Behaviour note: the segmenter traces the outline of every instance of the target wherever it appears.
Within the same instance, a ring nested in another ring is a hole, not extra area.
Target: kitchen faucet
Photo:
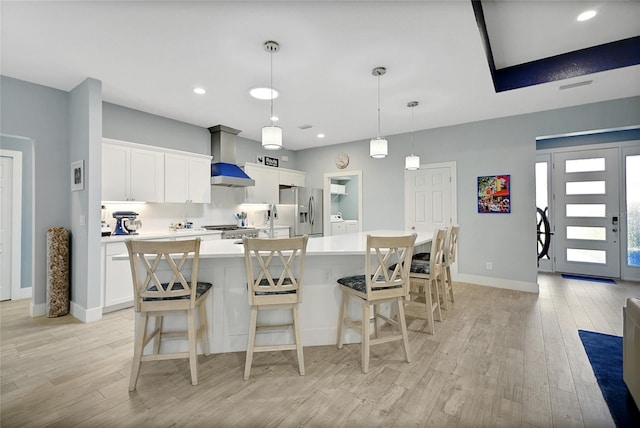
[[[269,207],[267,211],[267,215],[269,220],[269,232],[268,234],[269,238],[274,238],[274,219],[277,218],[278,214],[277,213],[277,209],[275,204],[269,204]]]

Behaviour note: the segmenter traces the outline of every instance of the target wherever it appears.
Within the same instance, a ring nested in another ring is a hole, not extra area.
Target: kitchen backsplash
[[[240,200],[236,191],[239,189],[220,187],[212,187],[211,204],[187,203],[115,203],[105,204],[106,211],[106,220],[113,230],[116,221],[112,216],[113,211],[134,211],[139,214],[138,219],[142,221],[142,231],[151,232],[168,230],[171,223],[188,221],[192,222],[195,229],[204,225],[225,224],[235,224],[234,213],[240,210],[238,202]]]
[[[139,214],[138,219],[142,221],[142,232],[152,232],[168,230],[170,225],[176,222],[192,221],[194,229],[206,225],[237,224],[234,213],[242,211],[247,212],[247,226],[262,226],[266,224],[266,211],[263,207],[242,205],[237,202],[242,200],[241,189],[212,186],[211,204],[185,203],[115,203],[105,204],[106,212],[106,221],[113,230],[115,226],[115,220],[112,216],[113,211],[133,211]]]

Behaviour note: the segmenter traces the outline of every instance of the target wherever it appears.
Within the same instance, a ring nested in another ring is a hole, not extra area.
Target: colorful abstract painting
[[[496,175],[494,176],[480,176],[477,180],[477,201],[479,213],[511,213],[510,192],[510,175]]]

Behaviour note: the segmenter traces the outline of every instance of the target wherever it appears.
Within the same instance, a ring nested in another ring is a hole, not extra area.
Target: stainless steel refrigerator
[[[280,203],[278,206],[278,225],[287,225],[291,227],[291,236],[300,236],[306,234],[310,236],[322,236],[323,232],[323,190],[303,187],[292,187],[280,189]]]

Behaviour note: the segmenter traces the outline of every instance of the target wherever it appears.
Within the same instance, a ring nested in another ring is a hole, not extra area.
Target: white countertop
[[[412,233],[411,231],[393,230],[377,230],[373,231],[345,234],[334,236],[310,237],[307,246],[307,256],[328,255],[364,255],[366,248],[366,238],[367,234],[382,236],[404,235]],[[200,259],[213,258],[244,256],[244,250],[240,240],[221,240],[217,241],[205,241],[201,243],[200,255]],[[432,238],[432,233],[417,233],[416,246],[430,242]]]
[[[334,236],[310,237],[307,246],[307,256],[330,255],[364,255],[366,248],[366,240],[367,234],[379,236],[390,236],[411,234],[413,231],[393,230],[377,230],[373,231],[345,234]],[[202,241],[200,249],[200,259],[224,258],[229,257],[244,257],[244,252],[242,240],[226,239],[224,240],[216,240]],[[415,246],[425,244],[430,242],[432,238],[432,233],[417,233]],[[129,258],[127,254],[114,256],[114,259],[122,259]]]
[[[222,231],[213,231],[200,228],[196,228],[194,229],[182,229],[175,231],[170,230],[158,231],[140,231],[140,233],[136,235],[116,235],[106,236],[101,238],[101,243],[122,242],[127,239],[146,239],[169,238],[188,236],[196,236],[222,234]]]

